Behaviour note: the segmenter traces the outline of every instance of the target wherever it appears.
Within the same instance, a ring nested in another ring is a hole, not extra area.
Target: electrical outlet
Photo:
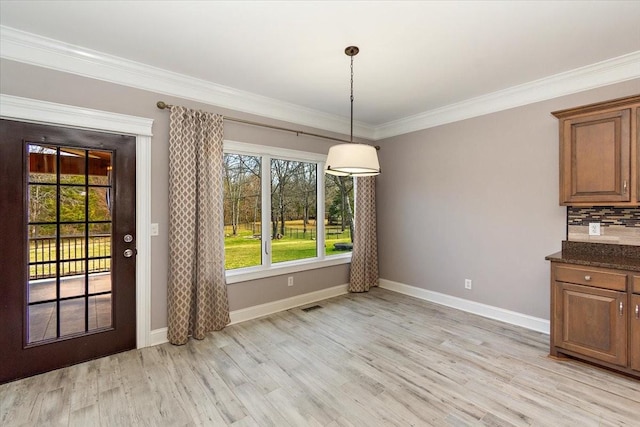
[[[287,282],[287,284],[289,287],[294,286],[294,278],[293,276],[289,276]]]
[[[465,279],[465,289],[470,290],[472,289],[472,280],[470,279]]]
[[[150,234],[152,236],[158,236],[159,234],[159,227],[158,223],[151,223]]]
[[[601,224],[599,223],[589,223],[589,235],[592,236],[597,236],[601,235]]]

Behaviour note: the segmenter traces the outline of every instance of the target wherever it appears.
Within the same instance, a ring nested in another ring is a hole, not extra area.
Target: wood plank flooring
[[[169,344],[127,352],[0,386],[0,425],[139,426],[475,426],[640,426],[640,382],[575,361],[556,361],[548,358],[548,336],[377,288],[367,293],[346,295],[320,302],[322,309],[304,312],[299,308],[236,325],[178,348]]]

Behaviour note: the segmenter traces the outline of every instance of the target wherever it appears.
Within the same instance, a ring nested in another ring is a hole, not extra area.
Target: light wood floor
[[[228,327],[202,341],[193,340],[181,348],[167,344],[116,355],[0,386],[0,425],[157,426],[379,426],[383,425],[416,426],[605,426],[640,425],[640,382],[578,362],[556,361],[548,358],[548,336],[380,289],[374,289],[367,294],[347,295],[320,302],[323,308],[306,313],[296,309]]]

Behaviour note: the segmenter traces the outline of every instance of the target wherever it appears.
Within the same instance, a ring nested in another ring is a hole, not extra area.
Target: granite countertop
[[[636,271],[640,271],[640,247],[636,246],[626,245],[562,241],[562,251],[545,257],[545,259],[554,262],[579,265]]]

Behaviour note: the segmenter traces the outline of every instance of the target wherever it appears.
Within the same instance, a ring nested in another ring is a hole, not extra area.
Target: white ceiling
[[[346,45],[360,46],[360,54],[355,57],[355,120],[366,126],[377,127],[540,79],[632,53],[640,53],[640,1],[480,1],[378,2],[296,1],[270,2],[232,1],[0,1],[0,24],[12,28],[280,101],[344,119],[349,118],[349,58],[343,53]]]

